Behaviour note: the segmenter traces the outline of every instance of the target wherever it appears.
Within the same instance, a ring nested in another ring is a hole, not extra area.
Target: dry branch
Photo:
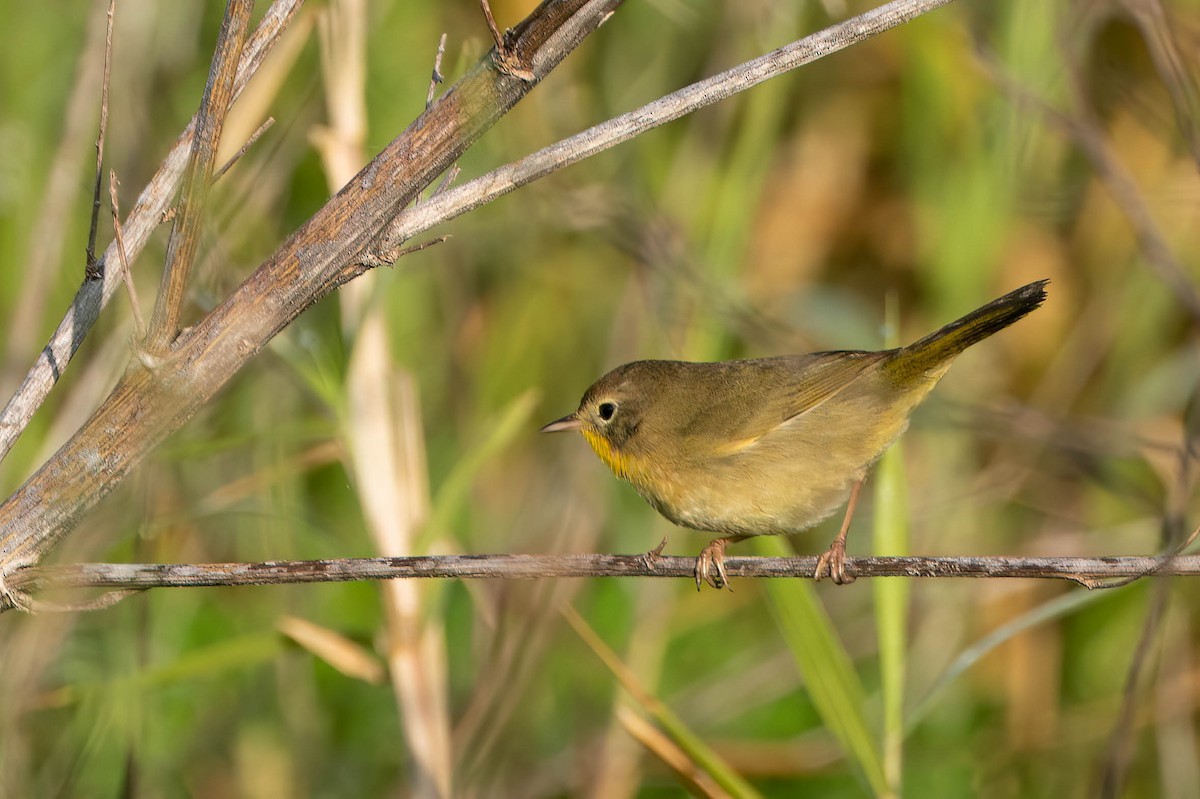
[[[531,579],[581,577],[649,577],[694,579],[695,557],[674,556],[582,554],[553,555],[482,554],[196,564],[119,564],[99,563],[29,567],[18,570],[7,579],[10,590],[21,592],[70,587],[137,589],[168,587],[235,586],[422,578]],[[972,578],[1026,578],[1074,580],[1090,588],[1104,587],[1103,581],[1151,576],[1200,576],[1200,555],[1181,555],[1172,557],[1009,557],[1005,556],[929,557],[920,556],[847,558],[847,573],[855,577]],[[739,578],[812,578],[818,558],[814,556],[780,557],[734,557],[725,560],[729,576]]]

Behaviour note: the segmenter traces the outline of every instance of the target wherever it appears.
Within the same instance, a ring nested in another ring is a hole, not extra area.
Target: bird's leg
[[[835,584],[840,585],[853,582],[855,578],[847,574],[845,568],[845,562],[846,552],[845,548],[847,535],[863,483],[863,479],[859,479],[853,486],[848,500],[846,513],[839,532],[828,550],[819,557],[813,578],[819,581],[826,575],[830,576]]]
[[[724,564],[725,550],[728,544],[739,542],[749,537],[742,535],[736,535],[716,539],[710,542],[699,554],[697,558],[694,573],[698,591],[705,581],[718,590],[728,586],[728,579]]]

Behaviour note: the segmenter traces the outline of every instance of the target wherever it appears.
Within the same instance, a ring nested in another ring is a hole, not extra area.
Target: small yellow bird
[[[853,579],[845,570],[845,540],[860,488],[870,466],[907,427],[910,414],[946,372],[954,358],[965,349],[1013,323],[1043,304],[1047,279],[1017,289],[908,346],[883,352],[837,351],[710,363],[646,360],[625,364],[604,375],[586,391],[576,411],[543,427],[542,432],[578,430],[616,476],[627,481],[664,517],[681,526],[722,534],[701,551],[694,571],[698,589],[704,580],[718,588],[728,584],[723,558],[726,545],[754,535],[796,533],[818,524],[845,502],[848,509],[837,537],[818,562],[815,578],[830,576],[838,585]]]

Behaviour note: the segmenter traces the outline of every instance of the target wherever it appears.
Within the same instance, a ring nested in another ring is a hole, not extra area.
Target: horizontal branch
[[[676,556],[580,554],[548,555],[508,554],[484,554],[199,564],[121,564],[103,563],[26,567],[8,576],[7,589],[21,594],[51,588],[82,587],[132,589],[358,581],[409,578],[467,578],[522,579],[578,577],[650,577],[693,578],[695,558]],[[941,557],[863,557],[847,559],[847,574],[857,578],[878,577],[1039,578],[1070,579],[1091,588],[1103,587],[1103,580],[1149,576],[1200,576],[1200,554],[1171,557],[1019,557],[991,556]],[[774,577],[813,578],[817,556],[790,557],[728,557],[724,563],[730,577]]]

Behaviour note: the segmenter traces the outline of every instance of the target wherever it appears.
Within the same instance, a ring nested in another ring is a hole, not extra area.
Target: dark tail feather
[[[1046,298],[1045,287],[1049,280],[1039,280],[1006,294],[910,345],[899,350],[889,366],[898,379],[919,378],[946,365],[962,351],[1015,322],[1041,305]]]

